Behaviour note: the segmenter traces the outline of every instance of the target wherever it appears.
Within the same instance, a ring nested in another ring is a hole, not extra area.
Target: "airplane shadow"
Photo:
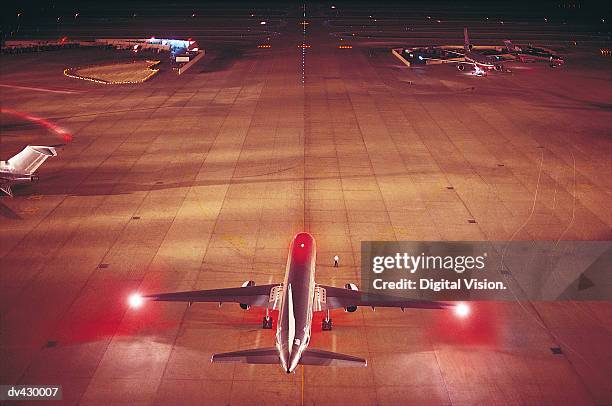
[[[23,218],[16,213],[10,208],[1,202],[0,203],[0,216],[1,216],[8,219],[18,220],[22,220]],[[11,197],[6,197],[9,198]]]
[[[246,185],[272,183],[295,182],[318,180],[359,179],[370,178],[375,175],[368,174],[342,175],[298,176],[277,177],[277,175],[296,168],[289,167],[274,172],[238,178],[234,177],[230,180],[225,179],[191,180],[179,180],[167,182],[145,182],[141,183],[108,181],[95,183],[88,183],[71,187],[53,182],[45,183],[43,177],[38,184],[19,185],[15,195],[25,195],[31,193],[27,189],[36,188],[36,194],[47,195],[97,196],[110,195],[120,195],[143,192],[182,188],[228,185]],[[376,174],[379,177],[405,176],[410,174],[405,172],[392,172],[384,174]],[[63,178],[70,179],[70,174],[52,175],[52,178]]]
[[[227,70],[231,68],[236,62],[244,56],[245,52],[243,49],[237,48],[225,48],[210,52],[212,53],[211,58],[207,58],[209,55],[205,55],[201,62],[201,68],[197,73],[209,73]]]

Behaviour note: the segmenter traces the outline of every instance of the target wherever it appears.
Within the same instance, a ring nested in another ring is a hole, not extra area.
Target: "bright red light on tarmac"
[[[470,313],[470,308],[468,304],[464,303],[460,303],[455,306],[454,311],[457,316],[461,318],[463,318],[467,317]]]
[[[144,300],[141,295],[135,293],[131,295],[130,296],[128,300],[129,305],[133,308],[137,308],[141,307],[144,302]]]
[[[9,114],[35,123],[42,126],[51,131],[62,138],[64,142],[68,142],[72,141],[72,135],[65,130],[61,127],[45,119],[28,114],[22,112],[4,108],[0,108],[0,113]]]

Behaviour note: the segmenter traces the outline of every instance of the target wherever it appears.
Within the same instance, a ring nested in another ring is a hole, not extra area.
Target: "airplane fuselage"
[[[546,61],[552,64],[561,65],[565,61],[560,57],[550,52],[531,49],[523,50],[517,53],[518,57],[521,62],[525,62]]]
[[[276,344],[283,369],[288,373],[292,372],[298,365],[303,352],[308,346],[310,339],[314,304],[316,249],[315,239],[309,233],[299,233],[292,240],[287,262],[282,299],[276,333]]]

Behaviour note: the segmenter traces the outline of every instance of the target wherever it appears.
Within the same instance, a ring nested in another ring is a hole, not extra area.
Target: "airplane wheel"
[[[322,330],[325,331],[331,331],[332,329],[332,321],[331,319],[325,320],[326,319],[322,320]]]
[[[262,328],[265,329],[272,329],[273,322],[272,318],[268,316],[264,316],[262,323]]]

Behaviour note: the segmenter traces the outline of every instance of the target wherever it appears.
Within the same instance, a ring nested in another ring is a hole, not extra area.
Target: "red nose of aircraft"
[[[315,240],[308,232],[302,232],[295,235],[292,242],[291,248],[291,252],[292,258],[294,262],[303,262],[310,258],[312,254],[315,250]]]

